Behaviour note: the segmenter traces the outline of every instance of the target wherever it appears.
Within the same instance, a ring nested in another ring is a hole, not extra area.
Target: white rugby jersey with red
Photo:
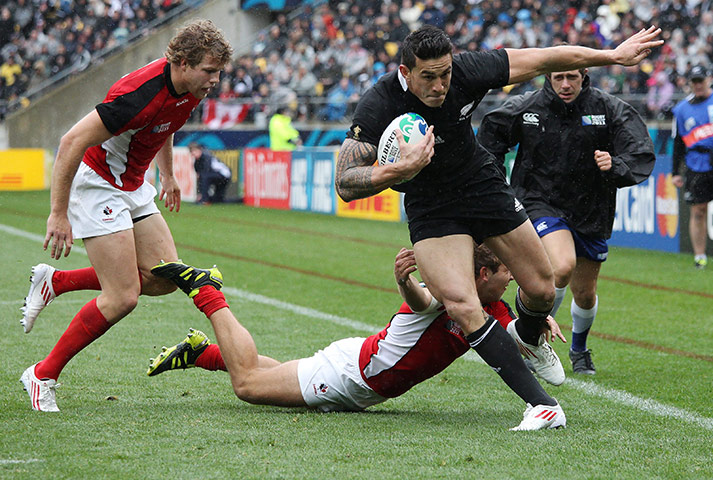
[[[438,304],[422,312],[413,312],[405,302],[399,311],[382,331],[365,339],[360,352],[359,365],[362,377],[369,387],[383,397],[393,398],[403,394],[415,385],[441,372],[458,358],[467,352],[470,347],[458,325],[451,320],[442,304]],[[492,314],[504,327],[516,317],[507,304],[503,300],[482,306],[488,314]]]
[[[120,78],[110,89],[102,103],[95,107],[105,126],[114,136],[100,145],[90,147],[85,153],[83,161],[99,175],[119,190],[133,191],[143,184],[145,173],[156,154],[173,133],[182,127],[200,101],[189,92],[180,95],[175,91],[170,74],[170,65],[164,57]]]

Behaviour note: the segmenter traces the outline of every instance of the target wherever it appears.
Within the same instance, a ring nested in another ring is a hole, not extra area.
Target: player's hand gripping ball
[[[405,142],[408,144],[416,143],[425,137],[428,126],[424,118],[415,113],[406,113],[395,118],[385,129],[380,139],[377,153],[379,166],[398,162],[400,159],[400,153],[399,144],[396,138],[396,130],[398,129],[402,132]]]

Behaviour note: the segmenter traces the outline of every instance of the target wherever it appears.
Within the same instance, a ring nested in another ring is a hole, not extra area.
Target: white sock
[[[707,255],[705,254],[698,254],[694,256],[694,261],[705,260],[703,261],[707,260]]]
[[[553,306],[552,310],[550,314],[554,318],[562,303],[566,293],[567,289],[566,286],[561,288],[557,287],[555,289],[555,297]]]
[[[598,306],[598,295],[595,300],[595,305],[589,309],[584,309],[578,306],[573,299],[571,303],[571,313],[573,321],[572,330],[573,333],[581,333],[591,328],[597,312]]]

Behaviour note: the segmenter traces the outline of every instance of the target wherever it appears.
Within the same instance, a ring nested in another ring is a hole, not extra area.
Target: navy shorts
[[[586,236],[578,233],[571,228],[564,219],[556,217],[540,217],[533,221],[533,225],[540,238],[555,231],[564,229],[569,230],[572,235],[574,241],[576,254],[577,257],[582,257],[595,262],[604,262],[608,254],[608,246],[606,240],[601,238]]]
[[[707,203],[713,200],[713,171],[699,172],[688,170],[685,175],[685,189],[684,198],[687,204],[698,204]]]
[[[486,164],[464,185],[436,196],[406,195],[405,204],[411,241],[414,244],[420,240],[458,234],[469,234],[477,243],[481,243],[484,239],[510,232],[526,221],[528,217],[524,207],[515,197],[514,191],[507,183],[503,175],[494,164]]]

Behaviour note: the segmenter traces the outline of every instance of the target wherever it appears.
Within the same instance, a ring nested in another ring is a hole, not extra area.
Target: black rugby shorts
[[[529,219],[521,203],[516,200],[513,190],[506,182],[502,174],[495,165],[488,163],[481,168],[465,184],[436,196],[406,194],[405,205],[411,241],[414,244],[420,240],[458,234],[469,234],[478,244],[490,237],[510,232]]]
[[[684,198],[687,204],[698,204],[707,203],[713,200],[713,171],[703,172],[697,172],[688,170],[685,175],[685,189]]]

